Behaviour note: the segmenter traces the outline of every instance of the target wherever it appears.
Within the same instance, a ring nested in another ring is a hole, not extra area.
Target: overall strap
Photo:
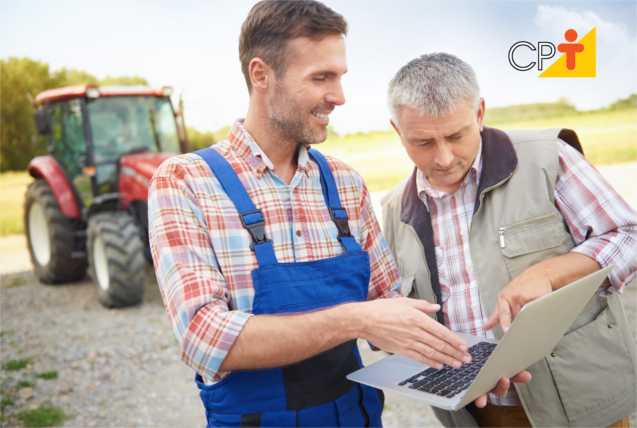
[[[348,253],[362,250],[361,246],[357,243],[350,231],[348,220],[348,216],[346,210],[342,207],[334,177],[328,163],[323,155],[315,149],[308,150],[308,155],[318,164],[320,172],[322,188],[327,208],[339,232],[338,238]]]
[[[239,218],[252,237],[252,242],[249,247],[254,250],[259,266],[262,267],[278,263],[273,248],[272,243],[265,235],[265,220],[261,210],[256,208],[250,197],[232,167],[226,159],[211,147],[194,152],[204,160],[208,165],[228,196],[234,204],[239,214]]]

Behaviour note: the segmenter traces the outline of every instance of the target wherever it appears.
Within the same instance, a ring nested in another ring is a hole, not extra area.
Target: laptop
[[[468,343],[472,361],[458,369],[446,366],[439,370],[400,355],[392,355],[348,375],[350,380],[412,398],[446,410],[457,410],[472,402],[481,395],[493,389],[501,378],[509,378],[524,370],[550,353],[601,284],[610,273],[614,266],[609,266],[525,305],[501,340],[490,339],[460,333],[456,333]]]

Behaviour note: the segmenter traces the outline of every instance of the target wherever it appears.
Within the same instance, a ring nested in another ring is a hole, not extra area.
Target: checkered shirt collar
[[[228,140],[231,146],[237,155],[245,159],[258,175],[262,175],[266,168],[275,172],[275,168],[269,158],[243,125],[244,119],[238,119],[233,125],[228,136]],[[306,148],[303,144],[299,144],[298,149],[298,157],[297,161],[299,169],[304,171],[307,167],[309,157]]]

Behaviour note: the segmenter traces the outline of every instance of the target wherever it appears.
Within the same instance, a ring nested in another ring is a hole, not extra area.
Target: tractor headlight
[[[172,95],[173,93],[173,88],[169,86],[164,86],[162,89],[162,96],[168,97]]]
[[[100,95],[99,88],[95,87],[90,87],[86,89],[86,97],[96,99],[97,97],[98,99]]]

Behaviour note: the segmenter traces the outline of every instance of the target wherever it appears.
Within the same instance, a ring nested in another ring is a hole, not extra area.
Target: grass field
[[[587,157],[595,165],[637,161],[637,109],[633,108],[625,110],[609,112],[584,112],[576,115],[516,122],[500,123],[495,126],[501,129],[538,129],[556,127],[570,128],[578,133]],[[376,191],[390,189],[412,172],[413,165],[407,156],[396,134],[392,131],[387,131],[330,138],[318,148],[323,152],[336,157],[351,165],[362,174],[370,191]],[[0,236],[23,233],[22,206],[27,185],[34,180],[25,172],[5,172],[0,175]],[[486,124],[489,124],[487,111]]]
[[[24,196],[28,184],[32,182],[33,178],[26,172],[5,172],[0,175],[0,235],[3,236],[23,233],[23,206]]]
[[[548,118],[516,122],[499,123],[493,126],[502,129],[538,129],[558,127],[573,129],[577,132],[587,157],[594,165],[637,161],[637,109],[632,109],[608,112],[586,112],[575,115],[556,118]],[[394,131],[376,132],[364,135],[351,135],[329,139],[318,148],[323,152],[335,156],[354,167],[364,178],[370,191],[376,191],[390,189],[412,172],[413,166]],[[488,109],[485,124],[488,125]]]

